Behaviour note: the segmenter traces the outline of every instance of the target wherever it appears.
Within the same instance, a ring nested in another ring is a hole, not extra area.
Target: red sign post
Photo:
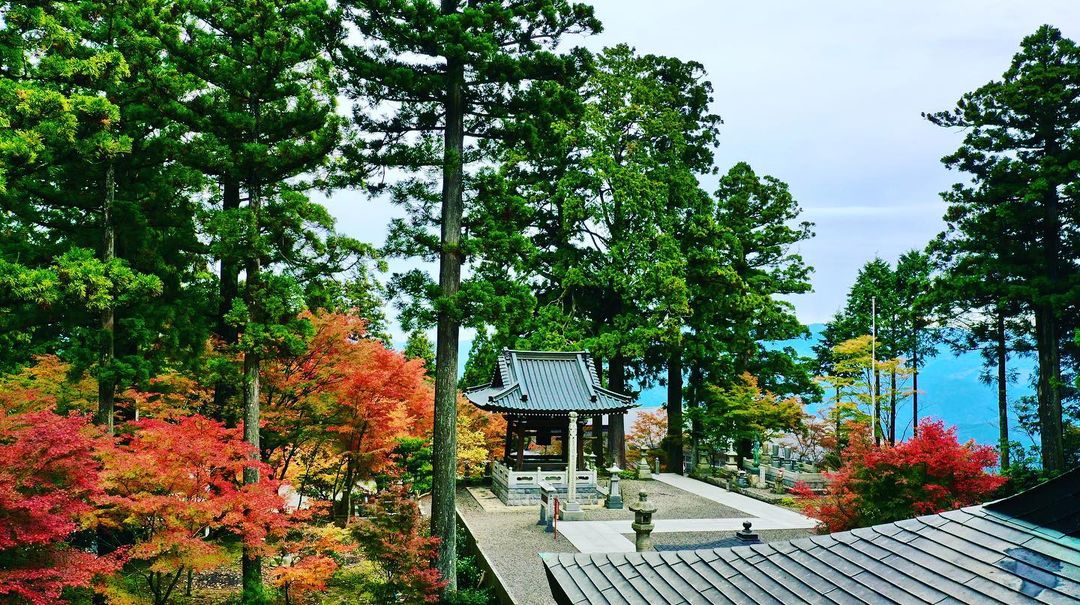
[[[557,529],[557,524],[559,517],[559,510],[560,502],[557,496],[554,501],[553,525],[554,531],[553,533],[555,541],[557,541],[558,534]]]

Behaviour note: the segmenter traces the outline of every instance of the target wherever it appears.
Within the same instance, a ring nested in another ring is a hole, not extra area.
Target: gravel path
[[[545,552],[578,552],[565,538],[556,539],[541,526],[535,525],[538,518],[538,506],[521,507],[521,512],[501,512],[497,514],[486,513],[467,490],[462,489],[458,491],[457,508],[459,513],[471,529],[480,547],[489,559],[514,601],[520,605],[549,605],[553,600],[545,575],[544,568],[538,553]]]

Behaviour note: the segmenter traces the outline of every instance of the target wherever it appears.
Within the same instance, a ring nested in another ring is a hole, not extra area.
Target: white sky
[[[921,118],[919,112],[951,109],[961,94],[1003,74],[1023,37],[1045,22],[1059,27],[1068,38],[1080,39],[1080,0],[955,0],[886,2],[878,0],[759,1],[683,0],[595,0],[596,12],[606,28],[603,34],[582,41],[593,49],[626,41],[640,52],[670,55],[703,63],[715,88],[714,111],[724,118],[716,161],[722,172],[738,161],[748,161],[759,174],[769,174],[786,181],[816,227],[816,238],[802,246],[802,255],[815,269],[813,293],[794,298],[799,318],[807,323],[824,322],[840,307],[860,265],[877,255],[894,262],[907,249],[920,248],[941,229],[944,206],[937,195],[960,177],[941,166],[939,158],[957,148],[962,133],[936,128]],[[388,220],[399,212],[384,201],[370,200],[358,192],[339,192],[327,202],[342,231],[370,242],[383,242]]]

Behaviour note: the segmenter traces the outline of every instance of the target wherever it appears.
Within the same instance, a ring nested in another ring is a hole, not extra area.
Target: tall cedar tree
[[[682,324],[690,312],[685,278],[686,264],[678,241],[682,215],[700,197],[697,175],[710,173],[720,118],[710,112],[712,89],[700,64],[656,55],[639,55],[627,45],[604,49],[583,92],[586,108],[580,120],[567,129],[569,164],[556,189],[557,211],[571,228],[570,242],[577,250],[572,263],[566,263],[566,254],[556,255],[560,295],[572,299],[561,304],[564,309],[581,310],[591,327],[584,345],[599,358],[607,360],[606,385],[616,392],[628,393],[630,373],[649,375],[654,371],[644,365],[647,356],[654,356],[653,369],[679,364]],[[670,435],[667,446],[681,451],[682,404],[676,379],[668,405]],[[607,447],[611,460],[626,468],[623,417],[611,416]]]
[[[437,320],[432,520],[432,533],[440,538],[437,568],[453,591],[456,577],[455,460],[458,337],[466,308],[461,293],[461,268],[470,250],[479,245],[463,237],[465,167],[479,158],[484,144],[528,146],[536,141],[536,123],[552,120],[573,104],[572,96],[560,92],[557,83],[571,81],[582,64],[583,53],[556,54],[563,35],[596,31],[601,27],[589,6],[564,0],[443,0],[438,5],[428,0],[343,0],[340,4],[359,33],[357,43],[341,49],[342,64],[347,73],[351,96],[358,101],[354,116],[360,132],[352,159],[359,173],[397,166],[415,174],[429,168],[428,179],[409,179],[397,193],[396,199],[412,205],[412,224],[397,223],[391,237],[405,254],[440,260],[438,287],[425,276],[411,275],[420,300],[432,300]],[[430,173],[432,168],[442,171],[440,177]],[[437,190],[432,180],[442,181]]]
[[[1016,378],[1007,365],[1013,353],[1030,353],[1030,315],[1020,303],[1007,297],[1008,283],[998,272],[998,245],[987,247],[979,254],[958,254],[957,239],[944,232],[928,246],[931,261],[938,272],[933,278],[925,300],[935,318],[942,326],[937,338],[957,354],[977,350],[983,359],[982,381],[996,386],[999,432],[998,446],[1002,468],[1008,468],[1012,462],[1010,454],[1009,407],[1008,384]]]
[[[493,216],[485,225],[495,227],[506,218],[524,220],[513,227],[529,237],[523,263],[516,267],[500,248],[488,252],[480,269],[488,274],[512,273],[535,288],[535,312],[521,325],[502,317],[491,339],[501,345],[590,350],[598,361],[609,388],[627,393],[632,373],[648,379],[681,358],[681,327],[689,312],[679,230],[694,201],[703,198],[696,176],[710,172],[719,118],[710,113],[711,89],[700,64],[654,55],[639,55],[625,44],[603,50],[581,92],[585,108],[554,128],[559,139],[540,157],[508,154],[501,173],[519,207],[486,208]],[[607,448],[614,462],[626,466],[622,417],[612,416]],[[673,428],[668,447],[681,450],[681,394],[675,379],[669,411]],[[593,450],[600,464],[602,446],[596,430]],[[477,355],[491,350],[476,348]]]
[[[162,288],[161,277],[134,271],[129,258],[139,256],[133,248],[156,226],[144,221],[145,190],[156,187],[184,195],[183,186],[160,177],[161,156],[151,152],[134,159],[129,152],[136,137],[142,152],[147,128],[137,117],[126,123],[127,109],[143,92],[136,84],[144,64],[130,65],[122,51],[137,55],[134,41],[125,49],[116,43],[131,23],[116,16],[122,3],[74,2],[48,2],[6,7],[0,47],[4,56],[3,88],[7,95],[0,112],[14,132],[5,146],[4,188],[0,191],[0,229],[5,236],[0,244],[0,279],[7,287],[0,304],[12,309],[3,338],[9,345],[4,365],[23,363],[35,352],[61,350],[79,369],[92,368],[99,385],[98,420],[111,430],[116,383],[146,377],[153,355],[132,354],[156,334],[151,306],[143,304]],[[149,254],[137,268],[150,273],[173,273],[173,264]],[[120,358],[116,354],[116,311],[142,307],[121,320]],[[158,230],[154,235],[171,244],[174,239]],[[160,216],[185,220],[180,214],[162,212]],[[178,227],[176,238],[184,238],[185,231]],[[178,264],[190,260],[178,254]],[[87,216],[91,217],[93,228],[87,228]],[[125,170],[136,164],[142,171]],[[164,207],[174,198],[166,194]]]
[[[1067,469],[1063,438],[1063,402],[1067,387],[1061,373],[1063,344],[1073,341],[1080,296],[1080,213],[1077,185],[1080,180],[1080,143],[1074,133],[1080,118],[1080,47],[1047,24],[1025,39],[1004,76],[962,96],[955,109],[925,116],[935,125],[966,130],[963,146],[942,160],[949,167],[965,172],[969,176],[943,195],[950,206],[945,217],[949,228],[942,237],[949,241],[949,254],[984,271],[978,277],[984,280],[1001,280],[1004,300],[1022,304],[1034,314],[1034,337],[1038,358],[1037,396],[1042,466],[1050,471]]]
[[[806,335],[808,329],[796,319],[793,304],[776,297],[807,293],[812,289],[809,280],[812,269],[805,264],[795,247],[813,236],[811,222],[800,220],[801,208],[791,195],[787,185],[775,177],[757,175],[748,164],[739,163],[722,178],[715,194],[717,206],[716,222],[725,229],[728,260],[738,281],[729,315],[734,374],[729,381],[736,384],[747,371],[762,382],[762,387],[783,396],[807,393],[810,389],[809,371],[793,349],[771,350],[764,347],[763,342],[788,340]]]
[[[99,390],[99,421],[112,429],[116,394],[135,383],[144,384],[166,366],[191,367],[193,359],[201,353],[209,330],[204,318],[207,281],[204,275],[205,247],[198,237],[196,194],[201,193],[202,175],[177,161],[182,149],[177,143],[187,130],[158,110],[161,100],[180,97],[190,91],[189,83],[176,77],[162,61],[163,51],[151,25],[158,16],[153,7],[139,2],[117,0],[80,2],[85,21],[92,25],[85,36],[92,47],[122,55],[128,68],[116,79],[104,79],[94,85],[119,109],[119,121],[113,128],[130,153],[112,154],[103,160],[98,179],[106,193],[100,210],[100,256],[106,264],[118,258],[139,272],[154,276],[160,283],[161,296],[136,298],[125,306],[114,303],[102,308],[100,333],[95,359],[75,359],[76,369],[96,361]],[[77,182],[86,178],[84,169],[75,168],[65,191],[78,190]]]
[[[351,243],[333,235],[330,214],[304,194],[340,141],[342,121],[335,113],[336,90],[329,53],[342,34],[338,16],[324,0],[179,0],[172,4],[171,19],[162,24],[161,38],[181,77],[193,79],[196,91],[170,104],[167,109],[192,131],[187,156],[199,168],[217,176],[222,184],[221,203],[207,225],[214,239],[213,252],[222,262],[221,324],[239,328],[238,345],[243,358],[243,434],[257,457],[259,451],[260,381],[263,360],[279,351],[299,351],[310,328],[298,315],[306,282],[339,269],[341,258]],[[243,560],[243,587],[245,603],[261,600],[261,562],[247,546]],[[244,273],[243,297],[233,297],[233,284],[242,266]],[[259,482],[258,466],[249,466],[244,477],[249,484]],[[241,189],[247,196],[242,206]]]
[[[919,423],[918,388],[919,368],[938,352],[936,344],[941,340],[941,332],[931,326],[934,320],[932,295],[933,261],[928,253],[917,250],[910,250],[902,255],[897,262],[895,274],[895,288],[898,296],[899,318],[901,325],[901,344],[897,353],[904,357],[912,372],[911,398],[912,402],[912,434],[917,436]]]
[[[812,237],[811,224],[800,220],[801,208],[782,181],[770,176],[758,176],[747,163],[739,163],[723,175],[713,199],[712,214],[700,217],[690,230],[693,264],[690,284],[695,315],[689,322],[692,352],[690,408],[699,419],[715,415],[719,411],[700,409],[710,389],[726,390],[743,386],[745,373],[760,381],[761,388],[782,398],[814,392],[808,361],[799,357],[792,348],[768,349],[761,343],[792,339],[806,334],[807,329],[795,317],[793,305],[776,297],[809,292],[811,271],[794,248],[802,241]],[[752,443],[742,434],[737,445],[740,455],[749,456]],[[700,423],[694,432],[698,440],[711,436],[702,435]]]

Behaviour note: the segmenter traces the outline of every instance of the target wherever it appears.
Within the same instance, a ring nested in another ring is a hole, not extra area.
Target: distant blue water
[[[980,379],[983,358],[976,352],[955,356],[943,346],[937,356],[926,361],[919,375],[919,396],[920,420],[930,417],[943,420],[948,426],[956,426],[960,440],[974,439],[980,443],[996,445],[998,434],[997,392],[995,383],[985,384]],[[1010,403],[1025,395],[1032,395],[1031,377],[1036,370],[1035,360],[1031,357],[1012,357],[1009,370],[1017,373],[1016,381],[1008,385]],[[812,347],[817,343],[824,328],[824,324],[811,324],[809,338],[778,342],[771,345],[778,348],[790,346],[799,354],[809,357],[813,356]],[[641,390],[638,396],[639,410],[662,408],[666,401],[666,387],[654,385]],[[898,435],[910,434],[911,408],[909,400],[899,406]],[[1030,446],[1030,439],[1020,429],[1014,413],[1010,410],[1010,437]],[[471,340],[461,342],[460,366],[462,372],[471,344]],[[629,427],[635,414],[632,410],[625,426]],[[807,411],[815,412],[811,404]]]
[[[943,420],[947,425],[956,426],[960,440],[974,439],[980,443],[996,445],[998,436],[997,388],[995,383],[985,384],[980,380],[982,357],[976,352],[955,356],[943,346],[937,356],[926,361],[919,374],[919,398],[920,420],[930,417]],[[1029,380],[1036,370],[1035,359],[1029,358],[1011,358],[1010,371],[1017,371],[1017,380],[1008,385],[1010,403],[1033,392]],[[810,325],[811,337],[775,343],[776,347],[792,346],[800,355],[812,356],[812,348],[820,339],[824,324]],[[666,401],[665,387],[655,386],[641,391],[638,400],[643,409],[652,409],[663,406]],[[906,432],[910,436],[911,408],[910,399],[898,406],[898,436]],[[1020,430],[1014,413],[1010,410],[1010,437],[1014,440],[1030,444],[1027,436]],[[812,405],[807,407],[808,411],[815,412]]]

